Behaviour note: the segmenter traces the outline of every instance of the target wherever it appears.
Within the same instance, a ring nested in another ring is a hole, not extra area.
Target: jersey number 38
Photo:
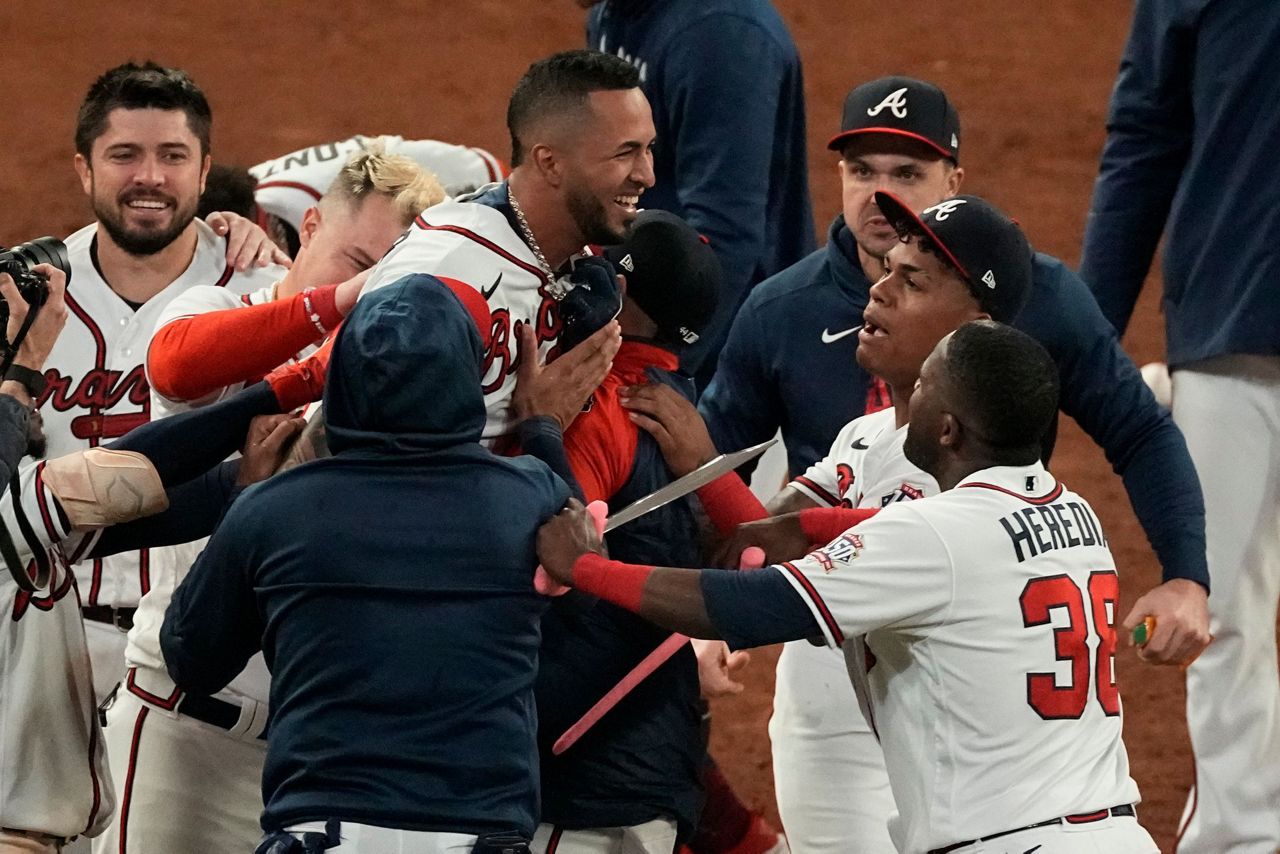
[[[1070,662],[1071,681],[1070,685],[1058,686],[1054,672],[1033,672],[1027,674],[1027,702],[1045,720],[1077,719],[1082,716],[1093,693],[1106,715],[1114,716],[1120,713],[1119,693],[1114,679],[1113,658],[1116,645],[1115,612],[1119,594],[1118,576],[1114,570],[1091,573],[1085,592],[1066,574],[1030,580],[1023,589],[1020,602],[1024,624],[1027,628],[1049,624],[1054,609],[1065,609],[1068,618],[1066,624],[1053,629],[1056,660]],[[1091,655],[1088,640],[1091,629],[1096,638],[1096,647]]]

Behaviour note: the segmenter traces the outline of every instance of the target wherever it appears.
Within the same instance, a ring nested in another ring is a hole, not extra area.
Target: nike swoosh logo
[[[488,301],[496,291],[501,281],[503,274],[500,272],[498,276],[488,289],[481,288],[481,293],[485,300]]]
[[[1038,845],[1022,853],[1025,854],[1033,854],[1037,851],[1041,849],[1044,845]]]
[[[867,450],[869,446],[865,442],[862,438],[857,438],[852,442],[851,448],[855,450]]]
[[[824,329],[821,335],[822,342],[827,344],[832,343],[856,332],[862,327],[858,326],[833,334],[828,329]]]

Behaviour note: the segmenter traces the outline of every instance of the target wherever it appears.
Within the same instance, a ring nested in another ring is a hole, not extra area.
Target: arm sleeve
[[[210,535],[228,504],[237,492],[236,477],[239,461],[228,461],[192,480],[167,490],[170,506],[160,514],[104,528],[85,558],[97,558],[128,551],[190,542]]]
[[[822,634],[807,602],[784,577],[779,567],[769,567],[762,569],[737,571],[710,569],[703,570],[700,581],[708,615],[719,637],[735,649],[749,648],[817,636]]]
[[[563,435],[557,422],[548,416],[537,416],[523,420],[517,426],[517,438],[523,452],[545,463],[568,487],[573,496],[587,504],[583,488],[576,479],[565,450]]]
[[[765,352],[771,342],[762,323],[761,291],[757,288],[748,299],[734,320],[719,359],[714,377],[699,401],[698,406],[717,450],[728,453],[771,439],[780,427],[784,409],[775,376],[766,363]],[[756,460],[740,468],[745,481],[756,467]]]
[[[1112,326],[1123,334],[1148,271],[1191,147],[1193,119],[1190,89],[1194,44],[1191,27],[1172,12],[1175,4],[1164,0],[1138,0],[1131,29],[1112,96],[1106,139],[1087,222],[1080,271]]]
[[[1103,449],[1115,472],[1122,478],[1131,503],[1162,566],[1164,580],[1183,578],[1195,581],[1208,589],[1210,580],[1207,566],[1203,493],[1182,433],[1157,403],[1131,359],[1124,353],[1116,336],[1087,295],[1084,285],[1068,269],[1062,268],[1062,291],[1074,309],[1056,321],[1055,341],[1046,342],[1060,369],[1062,407]]]
[[[241,671],[251,656],[261,648],[262,626],[255,599],[252,579],[253,567],[249,550],[253,528],[241,502],[229,512],[226,522],[214,534],[184,580],[179,584],[167,609],[160,634],[161,647],[170,677],[183,690],[206,694],[221,690]]]
[[[172,401],[193,401],[202,399],[233,383],[255,380],[292,358],[302,349],[324,337],[305,309],[307,298],[325,330],[332,330],[341,320],[335,301],[336,285],[311,290],[309,297],[300,293],[289,299],[271,301],[262,304],[180,316],[161,326],[152,338],[147,357],[147,373],[151,386],[160,395]]]

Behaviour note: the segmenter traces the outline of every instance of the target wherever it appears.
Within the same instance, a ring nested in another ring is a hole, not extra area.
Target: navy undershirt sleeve
[[[583,491],[575,478],[564,448],[563,435],[557,422],[548,416],[536,416],[523,420],[517,427],[517,437],[522,449],[525,453],[542,461],[568,486],[574,496],[585,503],[585,497]]]
[[[702,571],[701,586],[708,614],[719,636],[733,649],[749,648],[802,639],[822,635],[822,631],[807,604],[776,567],[752,570],[725,570],[707,569]]]

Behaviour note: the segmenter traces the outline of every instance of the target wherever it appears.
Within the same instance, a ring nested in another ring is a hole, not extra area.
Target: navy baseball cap
[[[955,196],[930,207],[917,215],[893,194],[879,191],[875,194],[876,205],[901,238],[919,237],[961,275],[984,311],[1000,322],[1010,322],[1027,302],[1032,284],[1032,248],[1018,224],[984,199],[971,195]]]
[[[827,143],[830,150],[840,150],[851,138],[866,134],[888,134],[915,139],[957,164],[960,141],[960,123],[957,111],[940,88],[924,81],[904,76],[890,76],[865,83],[853,89],[846,97],[840,132]]]
[[[605,247],[603,254],[626,279],[626,299],[631,300],[651,318],[667,338],[689,344],[695,343],[712,318],[718,303],[723,276],[720,263],[706,238],[676,214],[660,210],[641,210],[637,216],[625,241],[621,244]]]

